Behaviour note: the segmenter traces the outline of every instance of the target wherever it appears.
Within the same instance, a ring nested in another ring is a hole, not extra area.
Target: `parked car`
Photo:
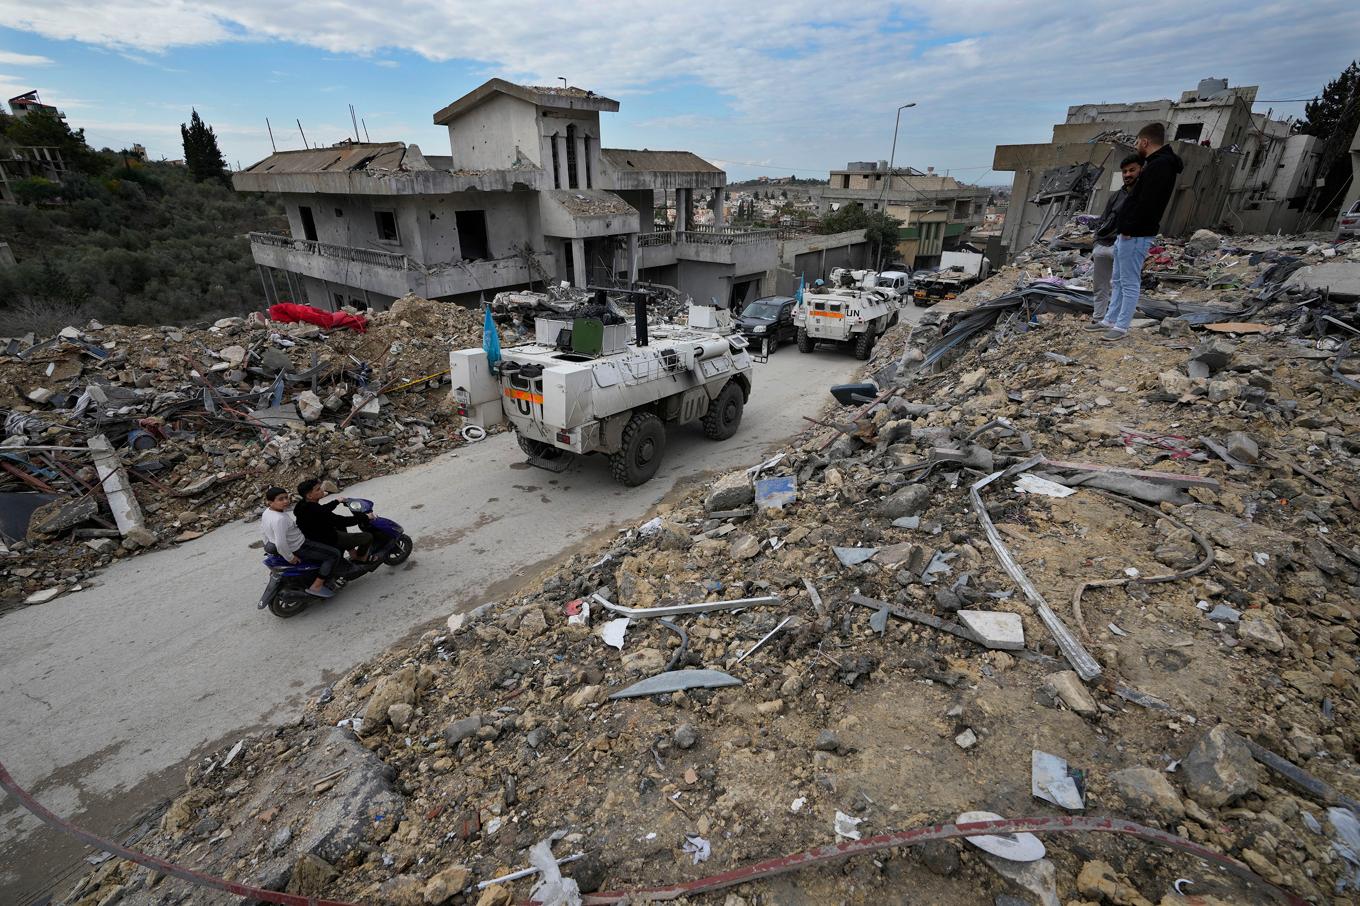
[[[754,300],[743,310],[737,320],[738,330],[757,348],[763,347],[772,352],[783,342],[795,340],[797,331],[793,317],[796,299],[785,296],[772,296]]]
[[[1348,236],[1360,235],[1360,200],[1357,200],[1348,210],[1344,210],[1339,214],[1336,226],[1337,232],[1337,239],[1340,240]]]

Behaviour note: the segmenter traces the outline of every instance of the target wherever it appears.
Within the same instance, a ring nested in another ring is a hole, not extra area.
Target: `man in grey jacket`
[[[1137,154],[1131,154],[1122,160],[1120,166],[1123,184],[1108,200],[1101,218],[1096,225],[1092,256],[1094,293],[1094,308],[1092,324],[1088,326],[1088,330],[1107,330],[1103,324],[1111,296],[1111,282],[1114,260],[1114,245],[1118,234],[1117,227],[1118,215],[1142,168],[1142,161]]]

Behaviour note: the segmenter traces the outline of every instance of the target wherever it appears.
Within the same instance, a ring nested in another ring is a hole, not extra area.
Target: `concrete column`
[[[714,187],[713,192],[712,208],[714,215],[714,224],[715,228],[721,228],[726,225],[724,209],[725,201],[725,187]]]
[[[678,232],[688,229],[688,192],[684,189],[675,189],[675,203],[676,209],[675,224],[674,228]]]
[[[584,239],[571,239],[574,286],[584,288],[588,285],[586,256]]]
[[[586,174],[587,170],[586,143],[585,136],[578,133],[575,139],[576,168],[576,175],[577,187],[580,189],[585,189],[587,185],[587,178]]]
[[[627,274],[630,285],[635,285],[638,278],[638,263],[639,253],[638,234],[634,233],[630,233],[627,237]]]
[[[561,189],[569,189],[568,169],[567,171],[568,155],[566,137],[560,133],[553,136],[556,162],[556,170],[555,175],[557,187]]]

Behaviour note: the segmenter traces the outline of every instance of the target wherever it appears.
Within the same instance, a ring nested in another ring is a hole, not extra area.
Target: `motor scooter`
[[[351,582],[374,571],[382,565],[397,566],[405,562],[413,551],[413,541],[394,520],[373,514],[373,503],[367,499],[351,498],[342,504],[364,520],[362,527],[375,538],[366,561],[354,561],[341,557],[327,585],[337,592]],[[270,571],[269,582],[257,606],[281,618],[288,618],[300,614],[310,603],[323,599],[307,594],[306,589],[315,581],[320,564],[308,560],[294,565],[277,553],[272,544],[267,544],[264,564]]]

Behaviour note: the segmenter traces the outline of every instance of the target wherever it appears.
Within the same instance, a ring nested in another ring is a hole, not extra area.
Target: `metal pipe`
[[[664,617],[721,610],[733,610],[765,605],[782,603],[782,599],[776,596],[770,596],[676,605],[652,608],[630,608],[615,604],[596,592],[592,597],[604,607],[614,613],[632,618],[643,618]]]

